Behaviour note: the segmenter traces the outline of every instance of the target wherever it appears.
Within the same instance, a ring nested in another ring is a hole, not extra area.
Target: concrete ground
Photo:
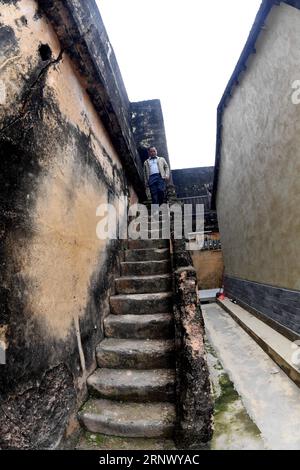
[[[248,414],[240,396],[235,389],[216,352],[212,346],[207,340],[206,344],[207,358],[212,385],[212,389],[214,400],[214,432],[212,441],[210,445],[210,450],[261,450],[265,448],[264,443],[259,430]]]
[[[215,424],[215,434],[211,449],[278,449],[285,450],[289,449],[300,450],[300,390],[257,344],[221,307],[214,303],[202,307],[206,326],[208,358],[216,401]]]
[[[220,291],[219,287],[215,289],[204,290],[200,290],[198,291],[200,300],[202,302],[215,302],[216,300],[216,296]]]

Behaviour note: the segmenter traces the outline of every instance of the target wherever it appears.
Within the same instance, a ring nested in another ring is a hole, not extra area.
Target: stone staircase
[[[121,265],[121,277],[115,280],[116,294],[110,298],[110,314],[104,321],[105,338],[98,346],[96,352],[98,369],[87,379],[91,397],[79,413],[79,420],[89,432],[114,436],[131,437],[164,438],[172,437],[176,417],[174,401],[175,378],[174,329],[172,307],[172,285],[169,240],[130,240],[125,251],[125,258]]]

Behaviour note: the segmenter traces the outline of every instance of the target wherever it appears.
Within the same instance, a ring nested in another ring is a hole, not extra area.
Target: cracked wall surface
[[[89,96],[85,90],[85,77],[79,73],[68,54],[64,51],[53,28],[34,0],[21,0],[13,2],[0,1],[0,257],[1,266],[0,326],[6,329],[7,364],[0,367],[0,448],[45,448],[57,446],[64,434],[74,427],[73,416],[86,392],[85,381],[87,375],[95,366],[94,351],[103,334],[102,329],[103,319],[109,310],[108,301],[114,272],[118,269],[117,243],[98,240],[96,233],[96,210],[100,203],[110,202],[116,205],[121,196],[129,195],[136,200],[136,190],[129,184],[120,157]]]

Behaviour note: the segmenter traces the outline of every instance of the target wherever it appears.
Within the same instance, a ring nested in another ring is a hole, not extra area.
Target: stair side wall
[[[62,50],[62,45],[49,20],[34,0],[1,2],[0,51],[0,196],[1,206],[0,255],[1,259],[0,326],[0,347],[5,350],[5,365],[0,365],[0,449],[54,448],[58,446],[62,438],[76,430],[75,414],[86,393],[86,377],[95,367],[95,348],[103,336],[103,321],[109,310],[109,297],[112,292],[114,273],[119,274],[118,242],[97,239],[96,228],[99,218],[95,213],[99,204],[109,202],[118,207],[120,199],[129,195],[136,197],[124,165],[123,156],[117,148],[86,90],[86,77],[81,74],[68,52]]]
[[[173,274],[173,306],[175,325],[176,394],[176,424],[174,437],[177,447],[183,449],[208,449],[212,436],[213,404],[210,381],[205,348],[205,327],[198,292],[197,273],[193,266],[191,254],[187,251],[185,239],[176,240],[174,236],[174,227],[171,219],[172,268]],[[168,190],[168,201],[170,205],[178,202],[174,185],[169,185]]]

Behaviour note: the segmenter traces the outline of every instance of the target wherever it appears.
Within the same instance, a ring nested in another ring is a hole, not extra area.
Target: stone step
[[[171,369],[139,370],[122,369],[98,369],[88,378],[87,382],[92,395],[102,398],[106,398],[115,400],[141,402],[151,402],[149,401],[160,402],[167,401],[169,402],[174,401],[175,375],[175,371]]]
[[[150,222],[159,220],[168,221],[170,220],[170,215],[164,214],[159,214],[159,216],[155,215],[155,216],[150,215],[148,216],[148,221]],[[143,217],[140,219],[143,221],[147,220]]]
[[[136,215],[129,215],[129,219],[131,220],[138,219],[138,218],[144,220],[148,218],[166,217],[166,218],[170,216],[169,213],[171,211],[162,211],[156,212],[154,215],[154,209],[152,212],[151,209],[147,211],[149,212],[147,213],[139,213]]]
[[[89,432],[116,436],[153,438],[154,437],[171,437],[173,433],[176,417],[174,404],[165,403],[121,403],[113,401],[101,399],[92,399],[87,402],[79,413],[79,420]]]
[[[168,219],[165,218],[157,220],[151,219],[141,219],[136,226],[137,231],[142,231],[146,228],[147,230],[154,229],[154,230],[163,227],[169,227],[171,224],[171,219]]]
[[[161,219],[166,219],[170,218],[170,214],[169,213],[161,212],[158,214],[153,215],[151,211],[150,212],[149,210],[148,215],[141,214],[137,216],[129,216],[129,220],[136,220],[138,219],[144,222],[148,220],[157,220],[158,218]]]
[[[137,437],[139,438],[113,436],[96,433],[83,432],[76,446],[75,450],[87,451],[103,451],[108,452],[116,451],[118,455],[121,448],[124,451],[128,451],[132,454],[132,450],[139,450],[145,452],[145,450],[159,451],[160,450],[171,450],[176,451],[176,447],[173,438],[145,438]],[[131,468],[128,463],[126,467]]]
[[[156,230],[163,227],[165,228],[170,226],[171,222],[171,220],[169,219],[161,219],[159,220],[154,220],[142,221],[141,224],[141,231],[145,228],[147,228],[149,230]]]
[[[154,248],[152,249],[159,248],[169,248],[170,246],[170,241],[168,240],[142,240],[138,239],[140,240],[128,240],[128,248],[131,249],[141,249]]]
[[[161,249],[153,248],[151,249],[126,250],[125,253],[125,261],[155,261],[168,260],[170,257],[170,253],[169,249],[165,248]]]
[[[300,388],[300,367],[293,363],[293,346],[296,346],[294,342],[287,338],[270,326],[238,305],[226,298],[223,300],[216,301],[260,346],[289,377]]]
[[[152,241],[159,240],[167,240],[167,242],[170,238],[170,232],[167,227],[163,229],[165,230],[159,229],[146,229],[146,228],[141,231],[141,235],[142,239],[146,241],[148,240]]]
[[[96,349],[96,353],[98,366],[103,368],[126,369],[147,369],[172,368],[175,360],[174,355],[174,340],[146,340],[112,339],[104,339],[98,346]]]
[[[139,315],[109,315],[104,321],[105,336],[108,338],[131,339],[169,339],[174,337],[174,324],[173,315],[168,313],[163,314]]]
[[[167,292],[171,291],[172,287],[172,276],[169,274],[162,274],[164,275],[141,276],[132,276],[117,278],[115,281],[116,290],[117,294],[133,294],[150,293]]]
[[[167,313],[172,311],[172,304],[173,296],[172,292],[164,292],[162,293],[131,294],[111,296],[110,299],[110,307],[111,313],[116,315],[137,314],[135,315],[144,314]]]
[[[149,275],[160,274],[165,274],[170,273],[171,266],[169,260],[165,260],[163,261],[152,261],[130,262],[121,262],[121,272],[122,276],[128,276],[132,275],[137,276]]]

